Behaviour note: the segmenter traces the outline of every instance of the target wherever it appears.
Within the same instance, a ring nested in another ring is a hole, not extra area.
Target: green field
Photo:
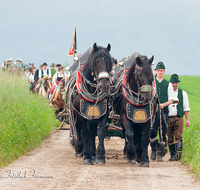
[[[40,96],[31,94],[28,88],[27,81],[23,81],[19,76],[12,76],[7,73],[0,70],[0,129],[0,166],[4,166],[25,153],[31,150],[41,143],[43,138],[47,137],[54,127],[58,125],[58,121],[56,119],[54,114],[54,110],[49,106],[47,100]]]
[[[183,155],[181,161],[183,163],[189,166],[189,167],[195,175],[196,175],[200,178],[200,87],[200,76],[180,76],[180,79],[179,88],[187,92],[189,100],[190,108],[190,127],[188,127],[184,126],[183,139]],[[165,79],[169,80],[171,76],[166,76]]]

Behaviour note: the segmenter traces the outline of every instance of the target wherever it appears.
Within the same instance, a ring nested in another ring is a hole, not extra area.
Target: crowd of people
[[[22,79],[24,80],[28,80],[30,90],[35,90],[33,91],[37,92],[41,85],[42,78],[43,79],[46,75],[50,79],[53,86],[53,87],[49,93],[50,94],[52,94],[53,90],[56,88],[63,77],[71,75],[70,74],[69,69],[67,66],[66,68],[61,65],[63,64],[57,63],[58,64],[52,63],[50,66],[50,68],[48,68],[48,65],[45,61],[43,64],[39,65],[39,68],[35,68],[37,67],[33,64],[35,63],[24,64],[22,59],[17,59],[15,63],[14,63],[12,57],[11,59],[7,59],[1,66],[3,70],[8,70],[10,74],[11,73],[18,73],[22,74]],[[66,69],[66,73],[65,71]]]

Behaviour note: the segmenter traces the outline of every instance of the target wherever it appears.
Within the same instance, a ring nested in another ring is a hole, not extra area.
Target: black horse
[[[94,164],[92,156],[94,156],[96,148],[95,145],[95,134],[93,134],[98,125],[97,133],[99,140],[99,144],[97,148],[95,161],[98,163],[105,163],[105,155],[104,140],[106,133],[106,124],[108,117],[109,113],[109,109],[108,102],[110,91],[110,74],[112,67],[112,60],[109,52],[111,48],[109,43],[106,49],[100,46],[97,47],[96,42],[93,46],[92,51],[89,56],[83,67],[77,72],[76,79],[76,85],[69,85],[75,89],[70,92],[66,92],[69,100],[69,110],[73,110],[70,118],[75,141],[75,150],[79,155],[83,150],[84,158],[84,164]]]
[[[123,70],[116,76],[114,83],[121,77],[119,76],[123,74],[122,85],[120,89],[118,94],[119,94],[114,103],[117,113],[120,114],[122,124],[124,128],[125,132],[126,145],[125,148],[128,160],[135,164],[135,160],[141,164],[138,166],[149,166],[148,150],[149,138],[149,133],[152,120],[156,107],[157,101],[156,97],[152,95],[153,89],[152,87],[153,83],[153,74],[151,64],[153,62],[154,56],[153,56],[149,60],[146,56],[138,55],[136,57],[132,56],[130,57],[131,63],[129,69]]]

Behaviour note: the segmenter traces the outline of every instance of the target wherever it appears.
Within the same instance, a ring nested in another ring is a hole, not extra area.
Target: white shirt
[[[53,77],[53,81],[56,81],[57,79],[57,77],[63,77],[67,76],[64,72],[61,76],[59,72],[56,72]]]
[[[29,79],[29,78],[31,74],[31,72],[26,73],[28,72],[24,72],[23,77],[22,75],[22,80]]]
[[[183,109],[184,113],[186,111],[190,111],[189,104],[189,102],[188,97],[186,92],[182,90],[183,100]],[[169,114],[167,115],[172,116],[177,116],[177,104],[173,104],[172,102],[172,104],[168,106]],[[174,92],[174,90],[172,91],[173,99],[174,100],[178,100],[178,87]]]
[[[27,72],[29,73],[25,72],[27,78],[29,78],[31,74],[31,72]]]
[[[49,75],[47,73],[47,71],[48,69],[44,70],[45,69],[41,69],[39,71],[39,78],[42,78],[42,70],[43,70],[43,77],[47,75],[49,76],[50,77],[51,77],[51,70],[49,69]]]
[[[34,81],[34,75],[32,73],[29,78],[29,79],[31,82]]]

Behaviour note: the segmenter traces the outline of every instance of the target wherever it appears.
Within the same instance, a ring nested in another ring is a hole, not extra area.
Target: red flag
[[[67,56],[75,56],[76,50],[76,27],[74,30],[74,38],[72,44],[68,53]]]

